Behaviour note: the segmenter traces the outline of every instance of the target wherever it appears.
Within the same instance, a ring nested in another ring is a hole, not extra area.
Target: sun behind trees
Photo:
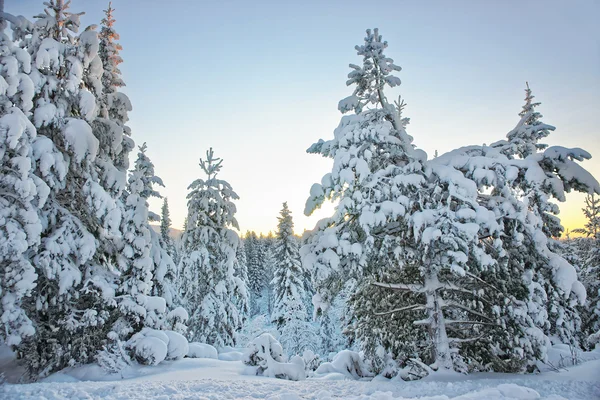
[[[364,43],[355,48],[363,63],[351,66],[347,83],[354,91],[337,105],[344,115],[330,140],[318,140],[307,151],[333,160],[331,171],[311,187],[304,213],[310,214],[328,200],[336,202],[335,212],[299,238],[294,235],[292,213],[284,202],[275,235],[238,234],[236,192],[220,175],[224,163],[210,148],[199,162],[204,176],[189,184],[187,221],[181,238],[171,237],[168,201],[165,197],[160,216],[149,210],[148,199],[161,196],[156,187],[163,185],[143,144],[130,171],[129,158],[135,144],[127,124],[132,105],[122,89],[120,46],[113,9],[108,7],[99,33],[93,25],[80,32],[80,13],[69,13],[69,1],[49,0],[36,22],[2,13],[3,29],[9,20],[13,37],[0,33],[0,339],[14,350],[33,381],[68,366],[98,362],[109,373],[119,373],[136,364],[153,365],[186,357],[218,358],[218,352],[236,347],[246,352],[244,360],[265,375],[293,379],[334,372],[358,379],[378,375],[414,379],[442,370],[516,372],[536,370],[553,345],[562,344],[578,350],[591,349],[600,339],[599,260],[598,181],[578,163],[592,157],[585,150],[546,145],[543,141],[555,128],[544,123],[528,82],[517,125],[504,138],[489,145],[465,146],[430,159],[409,134],[404,100],[388,101],[389,91],[400,87],[399,68],[386,54],[388,46],[377,29],[367,30]],[[562,242],[558,203],[572,190],[587,193],[585,238]]]

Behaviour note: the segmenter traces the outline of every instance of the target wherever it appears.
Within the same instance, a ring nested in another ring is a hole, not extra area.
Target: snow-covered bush
[[[205,358],[218,359],[218,353],[215,347],[203,343],[193,342],[189,344],[189,349],[187,355],[188,358]]]
[[[145,328],[133,335],[129,341],[125,344],[125,348],[130,350],[132,358],[144,365],[156,365],[166,359],[170,360],[179,359],[186,355],[188,351],[188,346],[187,341],[183,336],[176,332],[172,331],[164,331],[147,328]]]
[[[311,373],[315,371],[318,367],[322,360],[321,360],[319,355],[314,353],[311,349],[306,349],[303,353],[302,358],[304,362],[307,373]]]
[[[247,349],[243,356],[242,361],[247,365],[258,367],[255,374],[276,378],[294,380],[301,380],[306,378],[305,368],[305,364],[301,356],[296,356],[292,357],[289,363],[285,363],[285,358],[283,354],[283,349],[281,345],[272,335],[265,333],[256,338],[249,344]]]
[[[403,380],[408,381],[419,380],[425,377],[434,372],[429,366],[425,364],[421,361],[417,359],[409,359],[404,367],[398,371],[398,376]]]
[[[184,358],[188,354],[189,350],[189,345],[187,340],[184,336],[177,332],[173,331],[164,331],[168,338],[168,351],[166,359],[169,360],[176,360]]]
[[[153,336],[148,336],[137,341],[134,350],[135,359],[141,364],[146,365],[156,365],[163,361],[167,357],[168,348],[166,343],[157,337]]]
[[[131,364],[132,360],[125,347],[125,343],[118,339],[118,333],[110,331],[108,335],[109,343],[100,351],[98,353],[96,360],[102,369],[109,373],[118,373]]]
[[[279,362],[284,362],[283,349],[280,343],[271,335],[267,333],[264,333],[256,338],[251,342],[248,345],[242,360],[247,365],[254,366],[258,366],[257,375],[262,375],[264,371],[268,368],[267,361],[269,358]]]
[[[371,377],[374,375],[369,370],[361,355],[356,352],[348,350],[343,350],[336,355],[331,363],[327,362],[322,364],[316,369],[315,373],[318,374],[340,373],[350,378],[357,379],[367,377]]]
[[[294,381],[303,380],[306,378],[305,363],[301,356],[296,355],[291,358],[289,363],[280,363],[271,359],[268,363],[269,365],[266,376],[274,377],[276,378],[294,380]]]

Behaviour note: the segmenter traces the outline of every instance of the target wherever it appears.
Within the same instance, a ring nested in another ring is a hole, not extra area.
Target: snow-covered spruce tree
[[[123,61],[119,54],[122,49],[121,45],[116,42],[120,38],[114,28],[115,20],[113,16],[114,10],[109,2],[109,6],[105,12],[105,16],[102,20],[102,25],[99,35],[100,40],[98,53],[103,66],[103,72],[101,80],[102,88],[102,94],[99,99],[99,116],[94,122],[94,131],[100,141],[101,153],[105,154],[112,162],[116,171],[112,170],[110,164],[105,167],[103,179],[105,184],[117,187],[121,182],[115,178],[111,180],[111,176],[120,176],[126,173],[129,166],[129,153],[134,149],[134,143],[131,137],[131,131],[126,124],[128,120],[128,112],[132,110],[132,106],[128,97],[119,89],[126,85],[121,77],[119,66]],[[121,187],[126,183],[124,177]]]
[[[276,242],[274,236],[271,241],[268,237],[263,240],[261,250],[261,257],[264,273],[266,280],[265,286],[263,287],[261,299],[261,309],[268,315],[270,321],[270,316],[273,312],[275,298],[274,297],[274,289],[272,284],[276,263],[276,248],[275,246]]]
[[[240,314],[240,326],[238,330],[240,330],[248,319],[249,315],[249,300],[248,277],[246,254],[245,249],[241,242],[236,251],[236,257],[234,266],[235,282],[235,302]]]
[[[403,128],[403,121],[398,109],[389,104],[383,92],[385,86],[396,87],[401,81],[390,73],[401,69],[382,53],[387,46],[376,31],[368,30],[364,45],[356,47],[359,55],[363,56],[363,66],[350,65],[353,70],[349,75],[348,85],[356,84],[355,93],[340,102],[338,108],[343,113],[354,110],[355,114],[344,116],[334,134],[334,139],[327,141],[320,140],[308,149],[308,153],[315,153],[334,159],[333,171],[324,176],[320,184],[314,184],[305,209],[305,214],[309,215],[326,200],[339,201],[335,213],[332,217],[319,222],[314,233],[303,248],[303,262],[312,273],[318,291],[324,303],[330,302],[346,281],[354,276],[362,276],[369,253],[373,249],[374,239],[372,228],[400,216],[398,211],[406,206],[393,204],[393,196],[400,195],[376,187],[383,182],[392,185],[396,166],[402,166],[407,176],[402,182],[407,192],[412,193],[420,189],[425,183],[421,165],[426,158],[425,153],[413,148],[412,139]],[[376,105],[373,109],[362,110],[369,104]],[[378,219],[373,218],[379,210]]]
[[[120,283],[116,293],[118,305],[126,322],[117,324],[119,330],[117,333],[122,340],[128,339],[131,335],[146,326],[156,329],[160,324],[155,315],[156,310],[147,308],[153,285],[155,267],[151,254],[152,243],[151,230],[149,223],[149,212],[147,200],[151,195],[158,196],[157,192],[153,189],[152,183],[163,183],[154,176],[153,166],[146,154],[146,143],[139,148],[138,157],[129,178],[126,201],[122,224],[123,240],[123,251],[118,263],[120,272]],[[166,312],[163,305],[162,313]],[[154,313],[150,317],[148,313]]]
[[[189,338],[194,341],[199,341],[219,347],[234,344],[234,332],[240,325],[240,313],[235,303],[236,279],[234,272],[236,250],[241,244],[239,237],[231,228],[239,228],[235,216],[236,208],[233,202],[239,198],[228,182],[216,178],[222,167],[222,159],[216,158],[212,148],[207,152],[206,159],[200,159],[200,165],[207,178],[195,180],[189,187],[187,224],[182,239],[183,252],[179,268],[182,274],[180,278],[184,306],[190,311],[189,328]]]
[[[5,34],[6,21],[0,14],[0,76],[0,246],[0,340],[10,346],[18,346],[25,337],[33,335],[34,331],[33,323],[22,305],[24,298],[30,295],[35,286],[36,272],[30,261],[30,257],[37,249],[42,228],[37,209],[43,206],[49,189],[34,173],[36,165],[33,153],[36,140],[36,130],[27,118],[33,105],[33,84],[28,74],[31,68],[30,56],[25,50],[21,49]]]
[[[540,122],[541,115],[534,108],[541,103],[532,103],[531,90],[527,84],[526,95],[526,103],[520,115],[521,120],[515,129],[508,134],[508,143],[495,144],[513,161],[519,172],[512,184],[513,190],[522,200],[528,212],[528,219],[531,229],[531,240],[544,254],[536,260],[532,281],[540,285],[546,292],[549,323],[545,330],[548,336],[564,343],[580,346],[578,336],[581,329],[581,320],[576,306],[585,300],[585,293],[577,279],[575,268],[557,254],[559,250],[555,239],[564,232],[558,215],[560,207],[553,201],[566,202],[565,192],[573,190],[590,193],[600,193],[600,187],[592,175],[575,162],[591,158],[590,154],[579,148],[572,149],[556,146],[550,148],[538,142],[556,128]],[[523,143],[531,150],[514,152],[515,146],[518,150]],[[535,152],[534,149],[546,149],[542,152]]]
[[[593,195],[588,195],[585,200],[585,205],[583,212],[587,220],[584,228],[578,229],[575,232],[586,235],[587,240],[580,242],[584,248],[582,256],[581,279],[587,291],[587,299],[582,311],[584,340],[583,344],[593,348],[596,344],[600,343],[600,198]]]
[[[261,277],[262,273],[260,270],[260,264],[258,256],[258,238],[255,232],[247,231],[243,241],[244,250],[245,252],[248,275],[248,284],[250,300],[250,314],[253,316],[257,314],[256,300],[260,293],[262,281]]]
[[[19,46],[27,50],[31,57],[32,65],[30,76],[34,84],[34,108],[30,118],[39,136],[34,152],[37,168],[36,173],[50,188],[48,199],[39,213],[42,224],[42,240],[33,260],[38,276],[38,285],[27,305],[29,314],[35,316],[36,333],[20,344],[18,354],[25,359],[31,377],[41,376],[72,363],[92,361],[107,332],[114,303],[114,276],[110,248],[115,237],[119,237],[120,210],[113,194],[106,191],[99,182],[96,160],[99,149],[99,143],[90,126],[96,116],[97,108],[95,93],[99,87],[97,33],[89,28],[77,36],[80,15],[68,12],[68,5],[61,0],[50,0],[35,24],[22,23],[16,36]]]
[[[324,176],[320,184],[313,185],[305,211],[308,216],[326,200],[338,201],[333,217],[320,221],[302,250],[303,264],[310,270],[323,307],[332,302],[338,292],[349,282],[355,282],[356,286],[364,285],[372,272],[368,262],[381,241],[394,240],[398,234],[393,230],[399,228],[410,211],[415,197],[426,185],[423,163],[426,159],[425,153],[413,147],[411,138],[403,128],[407,121],[402,119],[400,103],[396,106],[389,104],[384,94],[385,86],[394,87],[400,85],[400,80],[391,73],[400,70],[383,52],[387,46],[377,31],[368,30],[364,45],[356,46],[358,54],[363,57],[363,66],[350,65],[353,70],[349,75],[348,85],[357,84],[353,94],[339,103],[339,110],[344,113],[353,110],[354,114],[343,117],[331,140],[317,142],[308,149],[308,153],[317,153],[334,159],[332,172]],[[382,291],[384,296],[394,296],[390,291]],[[354,287],[345,289],[352,293],[356,291]],[[349,312],[353,312],[353,304],[349,304]],[[364,109],[369,105],[373,105],[373,109]]]
[[[283,207],[278,218],[278,228],[276,234],[275,257],[275,268],[273,281],[271,283],[274,289],[274,309],[271,317],[273,322],[281,329],[291,318],[295,318],[299,314],[303,314],[302,318],[307,319],[307,312],[304,306],[304,298],[307,294],[304,292],[303,277],[303,269],[300,260],[297,240],[294,235],[293,230],[293,221],[291,213],[286,202],[284,202]]]
[[[269,299],[265,297],[265,290],[269,283],[266,272],[264,268],[264,248],[256,233],[247,231],[244,241],[244,247],[246,255],[248,275],[248,283],[250,302],[250,314],[253,316],[265,311],[267,307],[263,306],[268,303]]]
[[[586,237],[597,238],[600,234],[600,197],[596,196],[593,194],[588,194],[584,201],[585,206],[582,210],[585,217],[587,221],[584,226],[584,228],[580,228],[573,230],[573,232],[585,235]]]
[[[486,341],[477,341],[468,345],[469,351],[480,356],[480,363],[490,362],[493,370],[510,370],[520,366],[511,362],[511,354],[519,356],[531,366],[536,359],[545,360],[547,347],[550,343],[548,336],[566,343],[576,344],[578,320],[576,306],[586,294],[577,279],[576,269],[556,253],[556,247],[547,236],[548,228],[544,221],[551,221],[561,232],[560,222],[552,218],[543,218],[540,209],[549,210],[543,202],[551,198],[564,202],[566,192],[572,190],[597,191],[598,184],[593,177],[576,163],[590,156],[582,150],[551,147],[540,153],[532,153],[523,158],[515,157],[511,148],[517,148],[508,141],[495,142],[492,146],[469,146],[449,152],[431,161],[432,166],[443,164],[459,170],[477,185],[479,192],[477,202],[495,214],[502,232],[499,238],[483,236],[482,241],[499,250],[494,256],[496,267],[482,271],[478,278],[482,279],[487,299],[498,307],[494,309],[497,320],[514,344],[499,339],[492,353],[479,346]],[[531,133],[519,137],[545,137]],[[524,114],[517,128],[528,118]],[[538,129],[547,129],[548,126],[540,123]],[[513,129],[508,137],[515,137]],[[536,148],[533,142],[528,148]]]
[[[177,264],[177,258],[174,241],[170,235],[171,225],[170,213],[169,211],[168,200],[165,196],[161,210],[160,227],[160,234],[162,242],[168,254],[172,257],[173,261]]]
[[[274,291],[273,308],[271,318],[281,332],[280,341],[289,355],[302,354],[306,348],[317,351],[316,340],[314,330],[308,320],[308,315],[305,304],[304,277],[304,271],[301,264],[298,246],[298,242],[293,233],[293,218],[285,201],[278,220],[274,257],[274,277],[271,283]]]
[[[539,142],[557,128],[553,126],[541,122],[542,114],[535,108],[542,104],[539,102],[533,102],[534,97],[528,83],[526,83],[525,94],[526,92],[525,102],[519,115],[521,119],[515,128],[507,134],[507,140],[502,147],[502,152],[510,158],[516,158],[525,159],[530,156],[534,155],[548,147],[549,145]],[[540,187],[535,196],[541,196],[541,198],[536,200],[540,215],[543,221],[545,234],[549,237],[559,237],[563,230],[560,220],[556,215],[559,212],[557,206],[548,202],[546,197],[541,192],[544,190]]]

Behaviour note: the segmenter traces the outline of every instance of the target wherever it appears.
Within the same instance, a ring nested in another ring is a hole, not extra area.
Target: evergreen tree
[[[161,215],[160,234],[161,240],[168,254],[172,257],[175,262],[177,262],[177,259],[174,242],[170,235],[171,226],[171,222],[170,215],[167,198],[165,196],[161,210]]]
[[[304,213],[309,214],[327,199],[339,201],[333,216],[320,222],[302,250],[304,264],[311,272],[321,303],[315,310],[318,316],[344,287],[351,293],[366,283],[365,278],[373,273],[369,261],[382,243],[394,242],[398,231],[412,208],[415,197],[425,187],[426,179],[422,168],[426,157],[425,153],[413,147],[411,138],[404,129],[407,121],[401,117],[403,102],[396,106],[389,104],[383,92],[385,86],[396,87],[401,81],[391,73],[400,70],[383,52],[387,46],[377,31],[368,30],[364,45],[356,47],[358,54],[363,57],[363,66],[350,65],[353,70],[349,75],[348,85],[357,85],[354,94],[339,102],[338,109],[343,113],[353,110],[354,114],[343,117],[331,140],[316,142],[307,151],[311,153],[317,153],[334,159],[333,171],[325,175],[320,184],[314,184]],[[360,315],[355,313],[356,300],[348,305],[349,314]],[[376,108],[364,110],[366,104],[374,104]],[[346,318],[347,328],[353,318]],[[393,295],[388,292],[382,292],[385,297]],[[352,283],[353,287],[346,287],[346,283]],[[357,332],[359,340],[363,333]],[[403,257],[396,251],[396,257]]]
[[[301,264],[297,241],[293,233],[293,222],[291,213],[285,201],[278,220],[278,229],[276,233],[276,240],[274,258],[275,264],[274,277],[272,283],[274,292],[273,311],[270,318],[278,327],[281,332],[281,342],[290,354],[300,354],[307,348],[317,352],[315,342],[316,338],[311,325],[308,321],[308,315],[305,305],[304,272]]]
[[[491,235],[485,231],[480,233],[483,242],[496,249],[489,254],[495,261],[495,267],[482,270],[477,275],[486,291],[487,301],[494,305],[494,317],[504,331],[494,331],[493,340],[497,342],[492,348],[483,341],[475,341],[468,346],[470,352],[476,355],[485,364],[488,360],[494,370],[518,370],[528,364],[531,368],[536,359],[545,360],[550,337],[577,346],[579,318],[575,307],[585,295],[577,276],[575,268],[557,253],[558,246],[548,235],[552,232],[561,232],[560,220],[556,217],[559,208],[547,201],[551,198],[560,201],[565,201],[565,192],[572,190],[598,191],[598,182],[576,162],[590,157],[582,149],[568,149],[556,146],[548,148],[543,152],[535,152],[539,145],[535,141],[547,134],[534,129],[549,131],[555,129],[540,122],[534,127],[525,125],[529,114],[525,114],[515,129],[509,133],[509,140],[495,143],[490,146],[468,146],[445,154],[432,161],[432,165],[441,164],[455,167],[478,187],[477,203],[494,213],[501,230],[500,236]],[[514,149],[531,149],[523,151],[524,159]],[[531,94],[528,88],[526,103],[531,101]]]
[[[231,228],[239,228],[234,216],[236,208],[233,202],[239,198],[228,182],[216,178],[222,167],[222,159],[216,158],[211,147],[205,160],[200,159],[200,166],[207,176],[206,180],[198,179],[189,186],[188,203],[188,213],[186,229],[183,235],[183,253],[180,264],[182,275],[182,292],[184,304],[191,313],[189,321],[190,339],[220,347],[234,344],[234,332],[240,326],[241,316],[235,302],[236,281],[234,275],[236,249],[240,246],[240,239]]]
[[[144,177],[148,171],[147,155],[145,155],[146,147],[145,144],[140,148],[134,169],[130,175],[123,222],[123,247],[122,256],[119,260],[119,267],[121,274],[120,284],[117,293],[119,308],[127,320],[128,324],[120,324],[121,332],[116,332],[124,339],[128,339],[131,334],[138,331],[144,326],[147,312],[145,308],[147,297],[151,294],[153,273],[153,261],[150,255],[151,249],[151,229],[148,223],[148,204],[143,194],[149,190],[145,186]]]
[[[4,33],[6,21],[0,16],[0,65],[6,67],[0,69],[0,219],[0,311],[0,336],[6,344],[13,346],[19,345],[25,337],[33,335],[35,327],[23,306],[23,302],[35,288],[37,273],[30,261],[30,254],[36,251],[39,244],[42,227],[37,210],[44,205],[49,189],[45,183],[35,175],[36,165],[34,154],[36,143],[36,129],[27,118],[33,105],[33,84],[28,75],[31,69],[30,56],[25,50],[21,49]]]
[[[64,0],[49,0],[44,14],[38,16],[35,24],[22,23],[16,36],[20,47],[26,48],[33,60],[30,76],[35,83],[34,108],[30,116],[39,136],[46,139],[40,141],[34,154],[38,167],[36,173],[50,188],[48,199],[39,213],[42,224],[42,240],[33,260],[38,276],[38,286],[27,305],[31,316],[35,314],[36,333],[20,345],[19,353],[26,361],[30,374],[34,377],[46,374],[69,364],[92,361],[101,345],[110,326],[111,312],[116,304],[113,297],[115,285],[114,260],[116,239],[120,236],[121,211],[115,194],[105,189],[98,174],[100,144],[91,127],[97,113],[97,96],[102,87],[99,82],[101,67],[97,53],[99,44],[96,32],[90,27],[77,36],[80,14],[70,13]]]
[[[260,263],[258,250],[258,238],[255,232],[248,231],[245,236],[243,243],[245,252],[248,275],[248,286],[250,293],[250,298],[251,306],[250,304],[251,315],[255,315],[258,313],[257,300],[259,298],[262,287],[262,272],[260,267]]]
[[[119,260],[119,267],[121,272],[120,283],[117,291],[119,307],[127,323],[119,322],[117,334],[123,339],[128,339],[131,334],[140,330],[144,327],[159,328],[164,325],[167,304],[173,305],[174,264],[162,247],[159,237],[152,229],[149,223],[152,219],[148,203],[149,197],[161,197],[152,185],[156,184],[164,186],[161,179],[155,176],[153,164],[146,154],[147,147],[145,143],[140,147],[133,171],[130,175],[123,221],[123,245],[122,256]]]
[[[244,247],[247,261],[248,277],[248,284],[250,300],[250,314],[253,316],[259,314],[270,313],[271,291],[270,283],[272,279],[272,264],[268,263],[273,240],[262,236],[259,237],[255,232],[248,231],[244,241]]]
[[[235,282],[236,283],[235,288],[236,306],[240,313],[240,326],[238,330],[240,330],[247,319],[249,315],[249,300],[248,277],[246,254],[244,246],[240,243],[236,250],[236,258],[234,266]]]
[[[119,54],[122,49],[121,45],[117,43],[119,35],[114,28],[115,20],[113,14],[114,10],[109,2],[109,6],[105,12],[105,18],[101,20],[102,25],[99,35],[99,48],[98,53],[103,66],[103,71],[101,79],[102,89],[102,95],[99,102],[99,118],[96,119],[94,127],[105,153],[112,161],[117,171],[125,173],[129,166],[129,160],[128,156],[134,147],[130,129],[126,124],[128,120],[128,113],[133,109],[128,97],[119,90],[126,85],[121,77],[119,66],[123,61]],[[112,174],[117,175],[116,170]],[[110,175],[108,170],[106,175]]]
[[[584,201],[585,206],[582,210],[585,217],[587,221],[584,226],[584,228],[580,228],[573,230],[573,232],[585,235],[587,237],[593,238],[597,238],[600,233],[600,197],[598,197],[593,194],[588,194]]]
[[[559,207],[552,199],[562,202],[566,201],[565,192],[575,190],[591,193],[600,191],[597,181],[575,162],[590,158],[590,154],[580,149],[569,149],[557,146],[549,148],[539,141],[556,128],[540,122],[541,114],[534,109],[541,103],[533,103],[532,91],[527,83],[525,105],[520,115],[522,119],[514,130],[508,133],[508,144],[501,147],[510,160],[514,160],[519,173],[512,183],[513,192],[522,199],[527,211],[530,224],[530,240],[537,249],[535,260],[531,261],[533,275],[531,281],[540,285],[545,292],[548,317],[548,324],[544,327],[547,335],[553,338],[558,338],[561,342],[578,346],[578,335],[581,329],[581,322],[576,306],[584,301],[585,294],[580,282],[576,280],[575,268],[557,254],[559,250],[554,238],[560,236],[564,230],[558,217]],[[540,233],[544,235],[542,240]]]
[[[278,218],[278,229],[276,235],[275,258],[275,270],[272,284],[274,288],[274,311],[271,317],[273,321],[280,328],[294,318],[301,314],[303,319],[307,320],[307,313],[304,303],[305,295],[303,281],[303,270],[301,265],[297,241],[293,233],[293,222],[291,213],[285,201],[283,207]]]
[[[586,197],[583,212],[587,220],[585,227],[574,231],[586,235],[587,240],[580,240],[579,243],[584,247],[582,257],[581,279],[587,291],[587,299],[585,305],[582,310],[583,326],[583,331],[585,338],[584,344],[588,345],[592,347],[600,342],[600,199],[592,194]]]

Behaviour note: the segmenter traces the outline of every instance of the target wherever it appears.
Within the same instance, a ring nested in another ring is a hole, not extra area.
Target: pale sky
[[[146,143],[157,173],[167,185],[160,193],[168,197],[174,228],[181,228],[186,214],[187,185],[202,175],[197,161],[211,145],[224,160],[221,178],[229,181],[240,196],[237,216],[241,231],[252,230],[265,233],[275,229],[282,202],[287,201],[293,214],[297,233],[310,229],[323,214],[307,218],[302,213],[311,185],[332,169],[332,161],[304,152],[318,138],[330,139],[341,117],[336,103],[353,92],[345,85],[349,63],[361,63],[353,47],[363,41],[365,29],[378,27],[389,46],[386,54],[404,69],[396,75],[403,81],[399,89],[387,91],[387,97],[394,100],[400,93],[408,105],[404,114],[412,119],[408,129],[416,145],[431,155],[437,149],[441,153],[463,145],[489,143],[503,138],[517,124],[524,96],[525,81],[529,81],[545,123],[557,126],[546,143],[587,149],[595,158],[583,164],[595,177],[600,178],[600,134],[597,123],[600,107],[600,2],[592,0],[554,1],[401,1],[369,3],[362,1],[280,1],[113,0],[124,62],[121,68],[133,106],[129,124],[136,144]],[[563,224],[570,229],[583,225],[583,195],[574,194],[560,207]],[[82,25],[99,24],[108,1],[92,0],[72,0],[71,12],[86,11]],[[43,11],[42,0],[5,0],[5,11],[30,17]],[[151,201],[151,208],[159,213],[161,201]]]

